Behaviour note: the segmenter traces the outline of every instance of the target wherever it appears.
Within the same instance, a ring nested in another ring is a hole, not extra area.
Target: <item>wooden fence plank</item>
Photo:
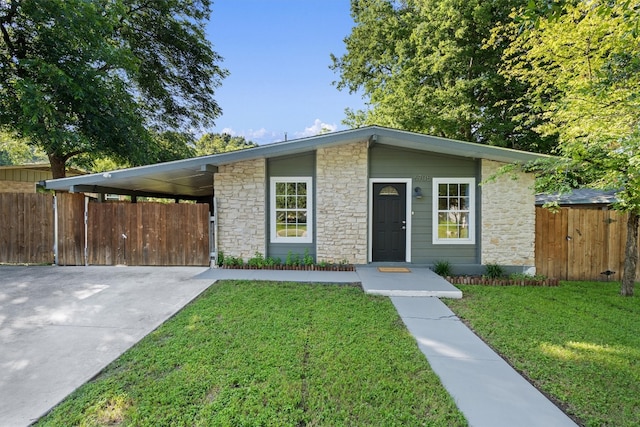
[[[53,197],[47,194],[29,193],[1,193],[0,198],[0,243],[0,263],[26,263],[30,264],[53,263],[54,259],[53,244],[54,229],[53,222]]]
[[[85,264],[84,255],[84,244],[85,240],[84,221],[84,194],[61,193],[56,195],[58,215],[58,265],[74,265],[76,266]]]
[[[627,214],[611,210],[602,209],[562,208],[555,214],[544,208],[536,208],[536,269],[539,274],[564,280],[620,280],[623,269],[626,240],[626,228]],[[602,273],[607,270],[617,272],[609,278]],[[635,276],[640,275],[640,263]]]
[[[209,207],[205,204],[176,204],[110,202],[112,203],[90,203],[89,214],[89,264],[106,265],[124,264],[129,265],[190,265],[209,266],[209,242],[208,233]]]

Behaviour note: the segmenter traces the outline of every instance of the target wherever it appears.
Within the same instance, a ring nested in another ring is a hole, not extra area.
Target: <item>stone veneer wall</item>
[[[502,265],[535,266],[535,212],[534,177],[530,174],[517,172],[517,180],[513,180],[513,174],[506,174],[491,182],[484,183],[481,187],[482,196],[481,215],[481,263],[485,265],[491,263]],[[481,172],[483,182],[496,173],[503,163],[482,159]]]
[[[266,160],[258,159],[220,166],[214,177],[215,194],[217,201],[218,223],[218,248],[227,256],[242,257],[245,262],[257,252],[265,255],[266,249],[265,244],[266,240],[265,223],[266,192],[265,188],[266,176]]]
[[[316,163],[316,211],[317,261],[339,262],[346,259],[349,263],[363,264],[367,263],[367,245],[368,163],[368,143],[364,141],[350,144],[318,149]]]

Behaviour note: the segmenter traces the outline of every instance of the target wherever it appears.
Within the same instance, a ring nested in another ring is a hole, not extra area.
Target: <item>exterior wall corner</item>
[[[240,257],[246,260],[254,256],[256,252],[265,254],[266,250],[265,244],[266,240],[265,220],[266,198],[266,161],[262,159],[256,159],[220,166],[214,177],[215,196],[217,201],[218,221],[218,250],[229,256]]]
[[[487,160],[481,160],[481,179],[483,183],[481,187],[481,263],[484,265],[493,263],[502,265],[527,266],[535,266],[535,207],[534,178],[532,174],[521,172],[516,172],[499,176],[494,180],[488,180],[497,173],[504,163]]]

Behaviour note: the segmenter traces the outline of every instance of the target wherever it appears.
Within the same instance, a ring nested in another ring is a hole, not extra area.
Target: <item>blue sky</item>
[[[214,133],[226,132],[261,144],[283,140],[286,132],[289,140],[317,134],[322,127],[338,131],[346,128],[342,123],[345,108],[362,109],[364,104],[360,95],[351,95],[346,91],[339,91],[331,83],[338,79],[338,75],[329,69],[331,52],[340,57],[345,51],[343,39],[349,35],[354,24],[350,17],[350,0],[214,0],[211,17],[207,29],[207,37],[212,43],[215,51],[225,59],[221,65],[231,73],[217,90],[215,98],[223,110],[222,116],[217,119],[215,128],[207,130]]]

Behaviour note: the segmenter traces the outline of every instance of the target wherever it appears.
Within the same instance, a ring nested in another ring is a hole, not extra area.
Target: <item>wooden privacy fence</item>
[[[113,202],[101,203],[87,202],[83,194],[60,194],[56,196],[57,224],[53,196],[42,194],[8,194],[0,194],[0,263],[52,263],[56,260],[59,265],[139,265],[162,266],[208,266],[210,258],[209,245],[209,204],[177,204]],[[57,233],[57,260],[54,259],[54,246]]]
[[[49,195],[32,193],[28,194],[22,193],[0,193],[0,262],[14,264],[50,264],[54,262],[54,211],[53,196]]]
[[[544,208],[536,208],[536,228],[535,247],[536,269],[537,273],[543,275],[564,280],[620,280],[622,275],[627,231],[627,214],[611,210],[578,208],[562,208],[556,213]],[[615,270],[615,274],[609,277],[602,273]]]

